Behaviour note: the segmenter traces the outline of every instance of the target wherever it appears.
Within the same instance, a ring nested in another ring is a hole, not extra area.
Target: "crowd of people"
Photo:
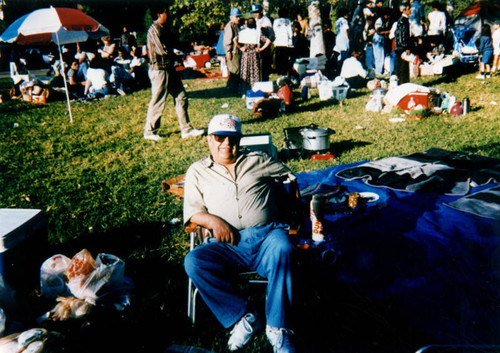
[[[135,37],[125,27],[119,41],[113,41],[109,35],[94,43],[87,42],[83,44],[77,43],[74,48],[66,48],[63,57],[63,63],[56,59],[52,67],[53,78],[51,86],[62,86],[62,69],[66,72],[68,90],[72,98],[76,99],[81,98],[91,99],[113,94],[125,95],[134,90],[148,86],[149,82],[147,78],[147,59],[137,44]]]
[[[19,79],[12,77],[18,91],[22,91],[23,87],[43,82],[47,88],[56,89],[65,89],[63,73],[67,77],[66,84],[71,99],[92,99],[114,94],[124,95],[134,90],[147,87],[149,83],[147,75],[147,53],[142,51],[138,45],[134,35],[128,32],[125,26],[119,40],[113,41],[110,36],[105,36],[95,41],[90,40],[84,43],[62,46],[61,56],[51,54],[46,56],[51,67],[47,75],[49,80],[39,80],[29,75],[25,61],[21,57],[17,47],[13,47],[11,54],[11,62],[19,72],[27,73]],[[11,68],[11,76],[15,74]]]
[[[400,84],[409,81],[411,64],[417,68],[422,64],[434,65],[443,60],[447,54],[451,54],[454,48],[452,0],[445,4],[437,1],[431,3],[430,10],[426,15],[421,0],[400,1],[368,0],[358,0],[354,8],[340,7],[336,8],[336,21],[332,24],[329,19],[323,19],[322,27],[327,61],[324,73],[330,80],[338,76],[353,81],[355,86],[366,84],[368,78],[396,78]],[[267,81],[271,71],[280,75],[293,75],[293,64],[297,58],[309,57],[309,48],[312,31],[308,25],[308,19],[301,14],[290,16],[287,8],[279,8],[277,17],[273,19],[265,15],[263,7],[259,4],[252,4],[251,12],[254,18],[243,19],[240,10],[236,8],[231,9],[230,20],[224,27],[223,42],[225,58],[221,58],[228,69],[228,90],[242,95],[257,81]],[[498,56],[499,49],[498,38],[498,24],[493,25],[493,30],[485,23],[482,35],[477,44],[479,51],[479,78],[486,78],[499,67]],[[345,60],[353,57],[357,60]]]
[[[288,9],[282,8],[278,10],[278,18],[272,20],[265,14],[261,4],[256,3],[251,6],[252,17],[248,19],[243,19],[241,11],[237,8],[233,8],[230,13],[230,21],[225,25],[220,39],[225,55],[221,59],[228,72],[228,78],[227,87],[229,91],[238,94],[243,94],[256,82],[269,80],[269,76],[273,72],[283,75],[289,75],[295,59],[309,56],[307,33],[307,20],[299,13],[294,20],[290,20]]]
[[[198,224],[212,231],[207,242],[190,252],[185,259],[185,269],[207,305],[223,326],[231,330],[227,349],[234,351],[245,347],[264,320],[266,335],[276,353],[295,353],[292,329],[293,249],[288,238],[288,226],[280,221],[277,202],[272,190],[275,179],[289,179],[293,184],[296,178],[287,167],[262,153],[242,151],[238,148],[243,134],[240,118],[229,114],[214,116],[208,125],[207,140],[211,156],[194,163],[187,171],[184,190],[184,225]],[[382,0],[359,0],[355,9],[337,8],[335,24],[323,21],[320,31],[323,35],[326,60],[325,74],[331,79],[341,76],[353,87],[364,87],[370,77],[389,77],[395,75],[400,83],[409,82],[409,62],[426,61],[435,62],[454,46],[450,31],[453,22],[450,9],[435,1],[426,17],[420,0],[387,4]],[[159,133],[167,96],[172,94],[182,138],[204,135],[206,130],[192,128],[188,113],[188,98],[180,76],[175,67],[174,35],[170,32],[168,7],[164,4],[152,6],[150,12],[155,20],[148,30],[146,50],[140,51],[134,36],[125,28],[118,44],[107,35],[93,47],[78,45],[64,53],[63,62],[54,63],[55,79],[60,78],[63,69],[68,79],[68,89],[73,97],[94,98],[114,93],[125,94],[137,87],[152,87],[142,138],[153,141],[161,140]],[[227,87],[231,93],[242,94],[256,82],[268,80],[272,72],[282,75],[294,75],[293,65],[297,58],[309,57],[311,32],[307,18],[298,13],[292,21],[286,8],[279,9],[277,19],[268,18],[261,4],[256,3],[251,6],[252,17],[243,21],[239,8],[231,9],[229,22],[224,25],[217,52],[221,57],[221,68],[228,71]],[[265,315],[258,313],[245,298],[240,296],[233,286],[231,274],[241,267],[257,272],[268,280]],[[479,43],[481,76],[485,77],[499,67],[499,29],[496,23],[494,33],[485,25]]]

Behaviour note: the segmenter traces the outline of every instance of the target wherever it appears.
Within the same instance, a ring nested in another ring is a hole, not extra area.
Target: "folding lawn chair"
[[[288,180],[276,182],[276,189],[278,193],[277,197],[283,200],[284,209],[287,217],[290,221],[298,221],[297,212],[300,203],[299,199],[298,188],[294,182],[293,184]],[[209,231],[201,226],[194,224],[190,224],[184,230],[190,234],[190,252],[198,245],[203,244]],[[196,317],[196,300],[198,293],[198,289],[195,287],[190,278],[188,278],[188,301],[187,315],[193,325],[195,325]],[[246,271],[238,273],[242,282],[250,284],[267,284],[267,279],[261,277],[254,271]],[[297,233],[297,227],[292,223],[289,233],[291,235]]]

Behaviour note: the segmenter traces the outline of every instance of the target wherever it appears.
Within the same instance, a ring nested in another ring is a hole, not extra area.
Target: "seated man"
[[[212,238],[189,253],[185,259],[185,269],[207,305],[225,328],[233,327],[228,344],[229,350],[233,351],[242,348],[254,334],[258,322],[255,310],[250,307],[246,299],[237,294],[232,282],[232,275],[240,268],[255,271],[268,280],[266,307],[266,334],[274,348],[274,352],[295,352],[290,339],[290,310],[292,303],[292,275],[291,271],[293,247],[288,240],[288,225],[279,222],[278,205],[272,194],[272,187],[275,178],[296,179],[289,169],[263,152],[244,153],[238,149],[241,136],[241,122],[237,117],[227,114],[214,116],[209,125],[207,138],[211,155],[191,165],[186,174],[184,190],[184,224],[196,223],[212,231]]]
[[[84,78],[79,78],[78,75],[79,65],[80,65],[78,60],[72,60],[70,68],[67,73],[68,83],[68,90],[71,95],[76,98],[83,97],[84,90],[86,82]]]
[[[362,64],[358,59],[361,55],[361,51],[353,50],[351,57],[348,58],[343,62],[340,75],[342,77],[348,82],[351,88],[362,88],[366,87],[368,80],[368,72],[364,68]]]

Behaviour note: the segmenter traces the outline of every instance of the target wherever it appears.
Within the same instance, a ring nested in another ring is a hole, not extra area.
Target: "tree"
[[[174,29],[179,35],[180,42],[192,42],[194,41],[208,45],[215,44],[217,32],[221,26],[229,21],[229,14],[231,7],[238,6],[241,8],[239,2],[230,2],[222,0],[185,0],[181,1],[174,1],[171,7],[171,18]]]

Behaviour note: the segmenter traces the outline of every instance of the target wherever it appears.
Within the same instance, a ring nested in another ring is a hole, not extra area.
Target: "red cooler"
[[[398,102],[397,106],[403,110],[407,110],[416,109],[417,106],[421,105],[423,110],[429,108],[429,93],[427,92],[414,92],[409,94],[404,97]]]

